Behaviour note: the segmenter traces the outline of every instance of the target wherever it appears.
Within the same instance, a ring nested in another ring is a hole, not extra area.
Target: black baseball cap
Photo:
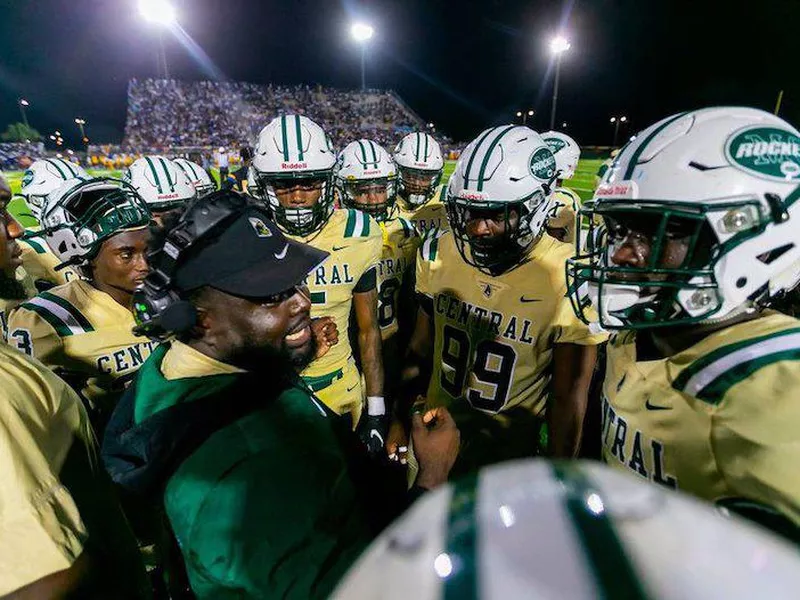
[[[309,273],[327,259],[329,253],[289,239],[269,219],[265,212],[253,206],[246,206],[239,215],[213,237],[203,241],[185,262],[181,261],[177,267],[173,282],[174,287],[185,292],[208,286],[233,295],[248,298],[262,298],[280,293],[300,284]]]

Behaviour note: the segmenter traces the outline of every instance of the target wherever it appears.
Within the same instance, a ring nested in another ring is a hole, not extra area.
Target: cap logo
[[[786,129],[774,127],[749,127],[735,133],[728,138],[725,147],[725,154],[728,161],[736,168],[761,178],[776,181],[797,180],[800,176],[800,137],[794,132]]]
[[[555,158],[551,150],[547,147],[543,147],[536,150],[532,155],[529,162],[530,173],[536,178],[542,181],[548,181],[552,179],[555,174],[556,168],[556,163]]]
[[[34,172],[31,170],[26,170],[23,176],[22,183],[22,187],[27,186],[31,184],[33,182],[34,178]]]
[[[248,220],[255,232],[258,237],[263,238],[272,237],[273,234],[263,221],[261,219],[254,217],[249,217]]]
[[[568,144],[564,140],[557,138],[545,138],[543,140],[553,153],[557,153],[564,148]]]
[[[283,260],[285,257],[287,253],[288,249],[288,242],[281,251],[277,253],[274,253],[275,258],[279,260]]]

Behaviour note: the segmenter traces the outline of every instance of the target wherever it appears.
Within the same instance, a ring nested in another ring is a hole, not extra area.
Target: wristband
[[[378,396],[368,396],[366,400],[367,400],[367,412],[369,416],[377,416],[384,415],[386,412],[385,400],[384,397]]]

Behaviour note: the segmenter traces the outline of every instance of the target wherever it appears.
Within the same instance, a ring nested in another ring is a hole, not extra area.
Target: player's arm
[[[597,357],[597,347],[567,343],[554,345],[553,360],[552,390],[548,409],[549,453],[552,457],[571,458],[578,456],[584,418],[588,401],[588,394]]]
[[[418,308],[416,321],[406,354],[401,375],[401,392],[398,404],[402,403],[398,408],[398,414],[407,415],[412,405],[418,396],[426,393],[432,370],[432,359],[434,343],[433,301],[427,294],[417,294]]]
[[[800,368],[795,361],[786,360],[763,367],[754,373],[748,373],[748,362],[717,378],[717,396],[704,398],[717,406],[711,421],[711,444],[718,467],[730,489],[734,490],[733,497],[722,500],[728,507],[800,543],[800,479],[797,475],[797,466],[800,462],[800,405],[797,401],[797,391],[800,386]],[[726,382],[736,382],[726,390],[721,389]],[[760,360],[770,360],[769,356]]]
[[[384,372],[380,329],[377,314],[376,268],[372,267],[360,279],[353,293],[353,304],[356,322],[359,354],[366,387],[367,405],[358,427],[358,433],[370,453],[375,454],[383,452],[389,428],[389,416],[384,395]]]

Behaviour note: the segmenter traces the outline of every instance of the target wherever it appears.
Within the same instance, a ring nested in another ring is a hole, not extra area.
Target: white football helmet
[[[149,155],[135,160],[124,173],[123,180],[131,185],[147,203],[152,213],[166,212],[183,206],[197,196],[197,191],[184,171],[168,158],[157,155]]]
[[[795,599],[800,581],[800,560],[796,548],[753,524],[689,497],[595,462],[579,461],[557,463],[539,459],[505,463],[480,470],[478,476],[440,487],[424,495],[372,543],[337,586],[332,599],[432,600],[442,598],[577,600],[648,598],[654,600],[758,599]]]
[[[390,219],[394,210],[397,192],[397,173],[395,164],[392,158],[384,148],[372,140],[360,139],[349,144],[340,152],[337,158],[335,174],[336,185],[342,204],[347,207],[357,209],[369,214],[377,220],[382,221]]]
[[[201,198],[215,191],[217,187],[207,172],[198,164],[181,157],[171,159],[185,174],[194,187],[197,193],[197,197]]]
[[[764,304],[796,286],[800,277],[800,185],[800,132],[784,120],[761,110],[738,107],[717,107],[681,113],[663,120],[644,130],[624,148],[606,173],[592,200],[580,210],[596,227],[594,216],[603,217],[608,234],[567,264],[573,290],[585,285],[605,329],[630,329],[722,321]],[[630,230],[649,240],[650,248],[642,266],[616,264],[612,259],[625,242]],[[682,258],[671,251],[667,257],[681,264],[663,264],[662,252],[669,243],[672,248],[681,243]]]
[[[549,213],[552,188],[557,175],[556,162],[552,152],[536,132],[524,126],[507,125],[486,130],[466,147],[459,158],[448,184],[445,201],[450,225],[460,253],[466,262],[486,272],[518,263],[530,247],[540,238]],[[469,238],[466,228],[473,212],[504,210],[505,233],[502,239]]]
[[[406,208],[411,209],[421,206],[434,198],[441,182],[444,163],[440,144],[430,135],[423,132],[414,132],[405,136],[395,148],[393,156],[399,172],[399,187],[398,192],[401,202],[405,202]]]
[[[43,208],[47,201],[48,195],[63,185],[65,181],[76,178],[83,179],[90,179],[88,173],[79,165],[57,158],[35,160],[25,172],[22,179],[21,194],[24,198],[33,216],[40,220]]]
[[[574,175],[580,158],[581,151],[579,146],[573,138],[563,133],[555,131],[549,131],[541,135],[543,139],[550,148],[554,155],[556,160],[557,168],[559,172],[558,179],[563,180],[571,179]]]
[[[124,230],[147,226],[151,219],[151,213],[143,198],[126,182],[109,178],[96,178],[85,180],[75,178],[64,182],[62,186],[50,194],[42,215],[43,235],[47,244],[64,265],[84,265],[95,256],[106,239]]]
[[[290,235],[307,236],[321,229],[334,211],[334,194],[333,175],[336,157],[330,138],[320,126],[307,117],[299,115],[283,115],[274,119],[260,132],[253,156],[252,165],[256,186],[249,193],[258,195],[267,205],[277,225]],[[276,188],[290,189],[298,186],[321,190],[319,198],[312,206],[283,207],[278,200]]]

